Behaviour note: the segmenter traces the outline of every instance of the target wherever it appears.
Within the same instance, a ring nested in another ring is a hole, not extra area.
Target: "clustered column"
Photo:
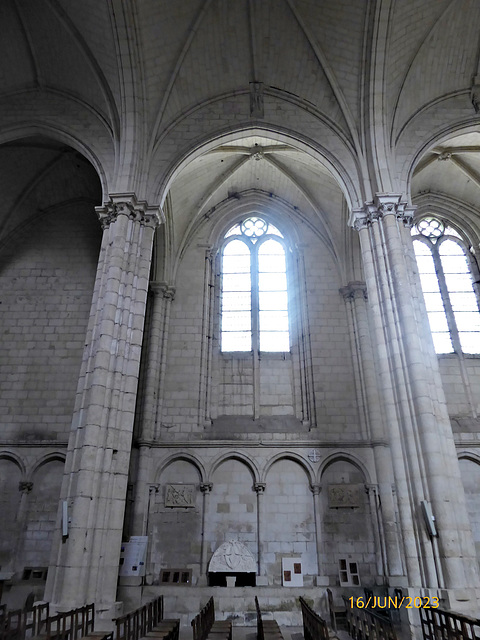
[[[404,575],[401,546],[396,518],[394,495],[392,491],[394,480],[391,455],[386,434],[388,427],[380,398],[375,360],[367,308],[367,290],[365,282],[353,281],[340,290],[346,301],[350,319],[351,330],[353,337],[353,351],[357,354],[356,363],[357,393],[359,406],[363,413],[363,419],[367,433],[372,442],[378,485],[378,493],[381,529],[384,536],[382,543],[385,547],[385,562],[377,565],[382,571],[379,575],[395,576],[398,584],[398,576]],[[374,343],[381,344],[377,336],[373,335]],[[372,519],[377,517],[372,510]]]
[[[92,601],[96,603],[97,613],[111,618],[114,608],[134,417],[154,231],[159,222],[159,209],[138,201],[132,193],[113,196],[107,205],[97,209],[103,228],[103,234],[84,353],[78,387],[61,496],[68,504],[70,525],[68,536],[62,539],[59,526],[53,546],[57,552],[49,571],[45,597],[57,607],[72,607]]]
[[[139,451],[138,456],[138,469],[135,490],[132,534],[137,535],[145,535],[148,512],[148,489],[147,484],[151,477],[151,449],[152,443],[159,435],[158,419],[161,415],[163,394],[163,381],[165,373],[165,350],[168,337],[168,329],[170,314],[170,306],[175,294],[175,288],[162,282],[150,282],[150,288],[152,309],[149,326],[146,349],[145,381],[143,396],[142,414],[140,418],[141,430],[138,440]]]
[[[377,194],[375,201],[352,213],[352,221],[359,234],[374,335],[376,371],[384,421],[390,444],[402,528],[409,583],[416,586],[440,587],[444,575],[446,588],[475,587],[478,583],[475,554],[453,440],[436,358],[428,328],[425,308],[417,304],[421,292],[419,279],[407,267],[412,241],[405,229],[414,214],[398,194]],[[434,549],[421,519],[420,504],[423,499],[431,502],[439,533],[439,558],[434,556]]]

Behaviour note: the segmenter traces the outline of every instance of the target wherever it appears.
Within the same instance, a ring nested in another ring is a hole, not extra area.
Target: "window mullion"
[[[258,257],[257,244],[251,248],[251,287],[252,297],[251,301],[252,311],[252,348],[255,353],[259,353],[260,348],[259,325],[259,282]]]
[[[458,331],[455,320],[453,309],[451,303],[442,265],[438,250],[438,243],[433,248],[432,254],[434,261],[437,276],[444,307],[453,347],[455,353],[461,354],[462,350]]]

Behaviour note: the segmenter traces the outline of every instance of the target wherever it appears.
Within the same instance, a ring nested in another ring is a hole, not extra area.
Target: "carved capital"
[[[200,486],[200,491],[205,494],[207,494],[211,492],[213,488],[213,483],[209,482],[205,482],[207,483],[201,483]]]
[[[213,262],[215,259],[218,252],[218,248],[216,247],[209,247],[206,251],[206,258],[211,262]]]
[[[103,230],[116,221],[119,216],[123,215],[134,221],[146,226],[154,228],[163,222],[163,215],[159,206],[151,206],[145,201],[137,201],[135,194],[116,194],[111,196],[110,201],[104,204],[104,206],[95,208]]]
[[[377,221],[389,215],[393,215],[403,222],[406,226],[411,226],[413,222],[413,216],[416,208],[412,206],[407,206],[406,202],[401,200],[401,195],[397,194],[389,194],[377,193],[373,202],[366,202],[363,208],[353,209],[350,218],[350,225],[358,231],[362,230]]]
[[[33,482],[31,481],[20,481],[19,484],[19,492],[27,494],[31,492],[33,488]]]
[[[266,484],[264,483],[255,483],[253,487],[255,492],[260,495],[264,493],[265,492]]]
[[[149,285],[152,293],[156,296],[162,297],[168,300],[173,300],[175,296],[176,288],[171,286],[164,282],[151,281]]]
[[[365,228],[367,228],[370,223],[368,215],[364,208],[358,208],[356,209],[352,209],[350,217],[350,224],[356,231],[360,231]]]
[[[401,201],[401,195],[397,194],[383,193],[377,193],[373,202],[374,206],[378,212],[378,217],[383,217],[389,215],[398,215],[398,213],[402,211],[406,203]]]
[[[312,484],[311,486],[310,484],[310,489],[313,495],[319,495],[321,492],[322,488],[320,484]]]
[[[158,484],[153,484],[149,485],[149,494],[155,494],[159,492],[159,489],[160,485]]]
[[[371,495],[377,496],[378,494],[378,485],[374,484],[365,484],[365,490],[367,494],[368,495],[373,494]]]
[[[339,290],[342,296],[347,300],[363,299],[367,300],[367,294],[366,283],[359,281],[352,281],[345,286]]]

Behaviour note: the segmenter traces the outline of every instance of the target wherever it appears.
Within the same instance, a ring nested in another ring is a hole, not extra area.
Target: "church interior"
[[[97,619],[106,622],[162,593],[167,611],[186,625],[213,593],[219,614],[239,625],[252,624],[254,594],[265,601],[281,625],[299,625],[298,596],[308,597],[318,611],[324,611],[327,588],[340,603],[342,595],[395,592],[437,599],[442,607],[480,618],[480,4],[474,0],[3,0],[0,4],[0,409],[0,602],[15,610],[33,598],[61,611],[94,602]]]

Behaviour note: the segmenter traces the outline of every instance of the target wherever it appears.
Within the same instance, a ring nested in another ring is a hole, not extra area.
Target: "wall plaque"
[[[303,587],[303,574],[301,558],[297,557],[284,557],[282,560],[282,574],[283,578],[282,582],[282,586],[290,587]]]
[[[195,507],[196,487],[194,484],[166,484],[165,501],[165,507],[182,508]]]
[[[357,484],[343,484],[333,485],[334,484],[328,486],[328,490],[329,508],[352,508],[359,507],[363,504],[362,495],[362,491],[364,491],[364,486]]]
[[[145,576],[145,562],[148,540],[148,536],[131,536],[128,542],[123,542],[121,546],[119,575],[120,577]]]

